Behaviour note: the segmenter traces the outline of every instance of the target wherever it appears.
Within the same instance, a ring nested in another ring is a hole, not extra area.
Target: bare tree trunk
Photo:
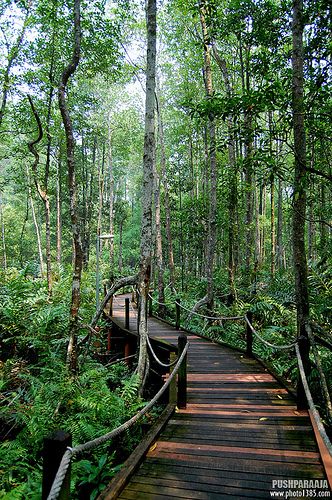
[[[108,153],[109,175],[109,223],[110,245],[109,253],[110,267],[110,286],[114,280],[114,178],[113,169],[112,146],[112,131],[111,127],[110,118],[109,119],[109,135]],[[119,271],[121,275],[121,271],[119,270]],[[122,269],[122,262],[121,267]]]
[[[294,147],[295,159],[294,182],[293,205],[293,253],[295,277],[295,286],[297,309],[298,335],[308,336],[305,327],[309,319],[309,298],[307,278],[307,266],[305,242],[306,195],[307,182],[306,167],[306,141],[304,117],[304,105],[303,88],[304,84],[303,63],[303,33],[304,27],[303,8],[303,4],[302,0],[293,0],[293,22],[292,27],[293,41],[292,64],[293,71],[292,92],[293,121],[294,133]]]
[[[2,194],[0,190],[0,209],[1,229],[2,246],[3,254],[3,269],[7,270],[7,257],[6,248],[5,229],[5,225],[3,211]]]
[[[119,247],[118,266],[120,276],[122,275],[123,267],[123,220],[121,220],[119,226]]]
[[[164,317],[165,312],[165,308],[163,304],[165,300],[164,291],[164,282],[163,259],[162,244],[161,221],[160,191],[160,180],[159,175],[155,171],[155,197],[154,195],[155,203],[155,228],[156,232],[155,236],[156,244],[156,265],[157,269],[158,289],[159,312],[160,317]]]
[[[80,303],[80,297],[81,277],[83,262],[83,254],[77,210],[77,201],[75,171],[75,164],[74,151],[75,143],[72,124],[66,101],[66,89],[69,79],[75,72],[79,63],[80,57],[80,43],[81,39],[80,16],[80,0],[74,0],[74,47],[71,61],[64,70],[61,77],[58,92],[59,106],[66,135],[68,177],[70,200],[70,212],[72,231],[74,249],[72,291],[70,314],[69,342],[67,352],[67,363],[70,370],[74,375],[77,371],[77,346],[78,318]]]
[[[270,233],[271,239],[271,277],[273,278],[275,274],[276,243],[275,230],[275,188],[274,175],[272,174],[271,173],[270,182],[271,207]]]
[[[36,233],[37,239],[37,246],[39,258],[40,268],[40,273],[43,278],[44,276],[44,265],[42,249],[40,230],[36,216],[31,190],[30,181],[29,167],[27,165],[27,175],[28,193],[28,197],[30,202],[32,217]]]
[[[27,96],[38,127],[38,135],[37,139],[27,144],[28,145],[30,152],[34,155],[35,159],[32,166],[33,177],[36,189],[44,205],[45,215],[46,251],[48,295],[51,296],[52,292],[52,280],[51,257],[51,247],[50,224],[50,209],[49,198],[47,192],[47,187],[49,171],[50,157],[50,142],[48,144],[48,148],[45,172],[45,185],[44,190],[38,180],[38,174],[37,170],[39,163],[39,155],[37,150],[35,147],[41,140],[43,136],[43,131],[39,115],[33,103],[31,96]],[[50,95],[49,112],[51,107],[52,95]],[[50,141],[49,137],[47,141]],[[50,121],[50,116],[48,118]]]
[[[164,197],[166,220],[166,235],[168,246],[168,262],[170,274],[170,278],[171,288],[174,292],[175,288],[175,270],[174,261],[173,242],[171,228],[171,215],[170,202],[168,181],[167,177],[166,160],[165,150],[164,135],[162,115],[160,103],[157,96],[158,124],[158,132],[160,147],[160,151],[161,173],[162,181],[164,188]]]
[[[279,177],[278,186],[278,199],[277,203],[278,207],[277,224],[277,237],[276,252],[277,256],[276,257],[278,269],[286,269],[285,254],[283,242],[283,192],[282,181]]]
[[[59,156],[57,164],[56,177],[56,216],[57,220],[56,229],[56,259],[58,264],[61,264],[62,252],[61,243],[62,245],[62,221],[61,204],[62,206],[61,199],[61,144],[59,150]]]
[[[138,280],[139,301],[138,312],[138,328],[140,339],[140,345],[138,365],[138,375],[142,392],[147,370],[147,338],[148,334],[147,315],[148,298],[151,272],[152,244],[152,201],[154,182],[155,148],[155,104],[156,72],[156,0],[148,0],[146,13],[147,23],[147,56],[146,79],[145,122],[144,152],[143,161],[143,183],[142,214],[140,270]]]
[[[235,274],[236,272],[236,260],[235,256],[238,237],[237,222],[237,174],[235,148],[234,131],[233,133],[234,125],[233,118],[229,115],[227,119],[228,141],[229,182],[228,209],[229,216],[228,231],[228,271],[231,301],[236,300]],[[214,43],[213,45],[213,54],[222,74],[224,81],[227,95],[230,99],[232,95],[232,90],[227,65],[225,59],[221,58]]]
[[[260,223],[260,200],[261,202],[261,208],[262,210],[263,192],[263,188],[260,189],[257,185],[255,188],[254,196],[255,216],[255,275],[255,280],[257,277],[257,272],[261,264],[262,247],[261,249],[262,242]]]
[[[98,209],[97,230],[97,238],[99,238],[102,233],[102,213],[103,205],[104,183],[104,169],[103,160],[102,163],[98,165],[98,197],[99,195],[98,202]],[[99,241],[100,249],[101,251],[102,249],[102,241]]]
[[[216,134],[215,119],[212,113],[209,116],[208,126],[209,138],[209,150],[208,154],[209,158],[210,189],[209,196],[209,215],[208,230],[207,253],[207,274],[207,285],[206,302],[211,310],[212,309],[214,300],[213,291],[214,263],[216,239],[216,222],[217,200],[217,170],[216,147]],[[207,1],[201,1],[199,6],[200,12],[200,19],[203,37],[204,47],[204,76],[206,96],[210,98],[213,94],[212,72],[211,63],[211,40],[208,31],[206,18],[207,14]]]
[[[245,262],[246,280],[249,285],[252,278],[252,260],[254,241],[254,229],[253,225],[254,219],[254,200],[253,171],[252,159],[254,151],[253,136],[253,120],[252,111],[250,108],[245,111],[243,124],[245,137],[244,142],[245,172],[245,189],[246,209],[245,232],[246,239],[245,244]],[[241,39],[240,42],[240,55],[241,71],[242,87],[243,91],[249,92],[250,88],[249,59],[249,55],[248,48],[245,52],[245,62],[243,56],[243,49]]]

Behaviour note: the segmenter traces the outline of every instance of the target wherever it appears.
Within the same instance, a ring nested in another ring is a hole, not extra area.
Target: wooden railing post
[[[68,446],[72,446],[72,437],[70,433],[59,430],[48,437],[44,438],[43,457],[43,468],[42,491],[42,500],[46,500],[51,488],[62,458]],[[68,500],[70,497],[70,466],[69,466],[59,497],[60,500]]]
[[[112,295],[109,302],[109,316],[112,317],[113,315],[113,295]]]
[[[310,369],[310,362],[309,357],[310,345],[309,340],[307,336],[302,335],[298,339],[298,344],[303,366],[306,376],[308,376]],[[300,373],[298,373],[297,390],[297,410],[303,410],[308,408],[308,404]]]
[[[149,297],[148,308],[148,313],[149,317],[151,317],[153,313],[153,306],[152,299],[153,298]]]
[[[179,297],[176,301],[176,325],[175,325],[177,330],[181,329],[180,328],[180,301]]]
[[[129,330],[130,323],[129,322],[129,314],[130,300],[127,296],[127,298],[125,298],[125,329]]]
[[[177,405],[179,409],[185,409],[187,404],[187,356],[186,354],[179,368],[178,375],[178,384]],[[187,343],[187,336],[183,333],[181,333],[178,338],[178,356],[180,357]]]
[[[253,334],[251,329],[248,323],[247,322],[246,331],[246,354],[250,357],[254,356],[253,355]],[[253,313],[250,311],[248,311],[246,315],[248,320],[252,324],[253,317]]]

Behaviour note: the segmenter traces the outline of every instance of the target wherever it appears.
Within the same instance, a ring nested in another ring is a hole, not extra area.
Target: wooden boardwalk
[[[244,499],[274,498],[270,492],[281,491],[273,487],[275,480],[326,479],[309,417],[307,411],[297,411],[296,404],[292,397],[261,364],[232,349],[215,344],[191,334],[188,338],[190,344],[188,359],[188,404],[186,410],[178,410],[171,418],[155,444],[149,451],[144,461],[120,495],[120,499],[221,499],[225,498]],[[150,317],[149,324],[150,335],[175,343],[179,332],[162,322]],[[124,295],[114,301],[114,317],[121,323],[124,319]],[[132,309],[130,327],[136,329],[136,320]],[[312,497],[301,488],[302,498]]]

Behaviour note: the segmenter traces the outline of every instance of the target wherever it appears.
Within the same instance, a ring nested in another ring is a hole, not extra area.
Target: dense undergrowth
[[[0,450],[0,499],[39,499],[41,494],[42,454],[43,439],[55,430],[61,429],[72,432],[74,444],[82,443],[105,433],[127,420],[144,404],[137,396],[137,380],[123,363],[103,365],[84,349],[79,359],[80,371],[75,379],[69,377],[64,361],[66,352],[71,275],[60,268],[55,272],[52,297],[48,298],[46,282],[35,277],[29,266],[22,270],[11,269],[0,275],[0,337],[1,347],[0,370],[0,430],[2,442]],[[239,285],[237,301],[230,303],[225,276],[217,276],[213,316],[244,316],[249,309],[253,314],[254,326],[261,336],[273,344],[288,344],[296,337],[296,315],[291,276],[283,273],[271,281],[267,274],[249,290]],[[115,442],[101,446],[93,452],[74,461],[72,469],[72,484],[73,498],[95,498],[108,482],[142,435],[142,427],[138,425]],[[213,340],[226,342],[236,348],[245,348],[245,320],[230,321],[208,320],[181,310],[181,325]],[[330,268],[311,268],[309,279],[311,295],[311,314],[314,321],[326,331],[331,331],[332,278]],[[297,380],[297,364],[294,350],[279,350],[271,349],[255,338],[253,351],[261,358],[269,362],[278,373],[295,385]],[[88,323],[93,315],[95,305],[94,273],[87,272],[83,275],[81,318],[82,324]],[[178,293],[182,305],[189,310],[204,293],[206,283],[188,277],[185,289]],[[312,359],[313,366],[310,382],[317,406],[324,417],[324,403],[320,395],[319,379]],[[327,349],[319,347],[324,371],[332,391],[332,363],[330,353]],[[166,290],[166,316],[174,321],[174,297],[168,286]],[[86,332],[83,328],[80,335],[85,336]],[[154,414],[148,414],[148,422]],[[211,314],[208,310],[199,312]]]
[[[1,337],[0,384],[0,404],[2,409],[0,417],[1,446],[0,451],[0,499],[39,499],[41,494],[42,454],[43,438],[59,428],[73,433],[73,444],[80,444],[110,431],[131,417],[144,404],[137,396],[137,380],[123,363],[105,366],[85,352],[80,358],[80,371],[75,380],[69,376],[64,362],[67,340],[70,281],[70,276],[60,269],[57,278],[54,282],[52,299],[48,299],[46,282],[35,278],[28,268],[21,271],[11,270],[0,277],[0,333]],[[73,498],[94,498],[107,483],[117,468],[140,439],[142,431],[139,425],[124,435],[115,442],[101,446],[92,453],[74,461],[72,472],[72,484]],[[94,289],[90,287],[93,278],[87,273],[84,277],[82,291],[82,322],[88,322],[94,307]]]

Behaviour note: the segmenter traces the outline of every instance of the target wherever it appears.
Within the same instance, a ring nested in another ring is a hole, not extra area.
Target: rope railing
[[[155,303],[161,306],[168,307],[169,305],[169,304],[161,302],[156,299],[152,296],[150,295],[152,294],[148,294],[148,297]]]
[[[178,360],[174,369],[170,374],[167,380],[153,398],[136,414],[130,419],[115,429],[99,437],[77,446],[73,447],[68,447],[62,458],[60,465],[55,477],[50,491],[46,500],[56,500],[61,492],[62,485],[66,476],[71,460],[74,456],[91,450],[117,436],[127,430],[151,409],[164,393],[171,383],[178,371],[188,351],[189,343],[187,342]]]
[[[205,319],[211,319],[216,321],[237,320],[242,320],[244,316],[221,316],[217,317],[213,316],[209,316],[202,314],[199,313],[184,306],[179,302],[176,299],[175,304],[176,304],[181,308],[191,314],[201,317]]]
[[[151,353],[156,362],[161,366],[167,368],[169,368],[177,364],[178,358],[172,362],[168,364],[162,362],[157,356],[152,347],[149,337],[147,335],[147,343]]]
[[[315,406],[313,400],[309,387],[306,376],[299,347],[297,344],[295,347],[300,375],[303,387],[307,400],[310,410],[314,419],[319,432],[324,443],[331,457],[332,457],[332,445],[328,437],[318,411]]]
[[[254,335],[262,342],[269,347],[276,349],[290,349],[297,345],[298,340],[296,340],[290,344],[283,345],[279,345],[273,344],[269,342],[259,335],[257,331],[254,328],[247,316],[245,314],[244,318],[247,324]]]

